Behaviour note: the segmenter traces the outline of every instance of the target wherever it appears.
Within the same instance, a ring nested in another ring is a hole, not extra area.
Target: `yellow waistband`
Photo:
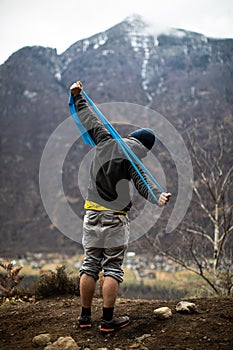
[[[85,203],[84,208],[87,210],[105,211],[113,211],[115,210],[110,209],[98,204],[99,203],[91,202],[93,201],[86,200]],[[125,211],[117,210],[115,211],[120,213],[124,214],[127,214],[127,212]]]

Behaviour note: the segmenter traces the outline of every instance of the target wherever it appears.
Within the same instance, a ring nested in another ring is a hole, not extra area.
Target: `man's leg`
[[[96,282],[94,278],[84,273],[83,273],[80,278],[80,297],[82,309],[81,314],[78,319],[79,323],[79,327],[83,329],[87,329],[91,327],[92,327],[91,316],[91,308],[92,300],[94,295]]]
[[[80,296],[81,304],[82,308],[81,315],[78,319],[80,328],[87,328],[91,327],[91,307],[92,301],[94,294],[97,281],[99,277],[99,273],[101,269],[102,254],[102,250],[101,245],[98,249],[98,242],[99,238],[98,231],[98,218],[99,214],[96,212],[88,211],[84,217],[83,230],[83,239],[82,241],[84,249],[84,253],[85,257],[80,270]]]
[[[123,279],[123,271],[121,267],[126,247],[120,247],[111,249],[105,249],[104,254],[104,261],[103,265],[104,273],[104,281],[102,290],[103,294],[103,317],[100,330],[104,333],[112,332],[118,329],[125,327],[130,321],[128,316],[113,317],[115,304],[118,293],[119,284]]]
[[[103,306],[107,308],[114,307],[118,292],[119,282],[115,279],[109,276],[106,276],[104,279],[103,288],[102,286],[103,300]]]
[[[110,321],[113,317],[114,308],[118,292],[119,284],[119,282],[115,279],[107,275],[104,279],[103,288],[102,286],[103,302],[103,319],[107,321]]]
[[[101,249],[90,248],[85,250],[86,255],[80,270],[81,277],[80,278],[80,298],[82,310],[81,311],[81,315],[78,319],[80,328],[86,329],[92,327],[91,318],[91,308],[93,297],[95,292],[96,282],[98,279],[99,272],[101,269]]]
[[[100,329],[101,332],[106,333],[112,332],[118,329],[125,327],[129,322],[130,321],[128,316],[114,317],[113,316],[114,312],[114,308],[118,292],[119,285],[119,281],[117,279],[110,276],[105,276],[103,285],[102,289],[103,297],[103,316]]]
[[[105,333],[114,331],[125,326],[129,323],[129,316],[113,317],[115,304],[118,292],[119,283],[123,282],[123,277],[124,273],[122,267],[123,260],[126,252],[129,234],[129,229],[128,218],[123,215],[116,215],[113,213],[108,213],[101,218],[104,223],[102,230],[105,232],[105,246],[103,252],[103,256],[102,265],[104,272],[103,297],[103,317],[100,330]],[[105,218],[107,222],[104,222]]]
[[[80,294],[81,304],[83,308],[91,308],[91,305],[95,290],[96,284],[97,279],[98,280],[99,276],[99,272],[101,271],[102,249],[98,248],[86,248],[84,249],[85,253],[85,257],[84,260],[80,269]]]
[[[81,303],[82,307],[87,309],[90,308],[91,308],[92,301],[94,294],[96,285],[96,281],[95,280],[92,276],[88,275],[85,273],[83,273],[80,279],[80,295]]]
[[[86,255],[80,270],[81,277],[80,278],[80,298],[82,310],[81,311],[81,315],[78,319],[80,328],[84,329],[92,327],[91,316],[91,307],[96,285],[96,281],[98,280],[99,271],[101,270],[101,249],[89,248],[85,248],[85,255]]]

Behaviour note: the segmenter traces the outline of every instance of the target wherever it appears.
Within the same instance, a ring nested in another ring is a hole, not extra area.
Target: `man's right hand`
[[[70,90],[72,94],[74,97],[80,94],[82,90],[83,86],[81,82],[79,81],[78,81],[74,83],[70,86]]]
[[[159,201],[158,202],[159,206],[163,206],[167,204],[170,199],[171,195],[171,193],[168,193],[165,192],[161,193],[161,194],[159,198]]]

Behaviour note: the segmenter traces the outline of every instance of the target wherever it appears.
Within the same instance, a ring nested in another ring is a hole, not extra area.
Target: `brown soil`
[[[155,350],[172,350],[176,349],[189,350],[203,349],[208,350],[233,350],[233,298],[201,299],[192,300],[196,305],[199,312],[192,314],[180,314],[175,311],[175,307],[178,301],[157,301],[118,299],[116,306],[115,315],[129,314],[132,322],[126,327],[112,334],[102,335],[98,327],[101,316],[101,299],[94,299],[93,308],[93,318],[94,324],[92,329],[84,331],[79,329],[76,322],[80,307],[80,301],[78,297],[61,297],[57,298],[47,299],[32,303],[3,304],[0,308],[0,350],[23,350],[36,349],[32,344],[33,337],[42,333],[50,333],[53,341],[62,336],[72,336],[81,349],[88,349],[95,350],[99,348],[124,350],[128,349]],[[165,320],[159,320],[154,317],[153,310],[162,306],[171,307],[173,314],[172,318]]]

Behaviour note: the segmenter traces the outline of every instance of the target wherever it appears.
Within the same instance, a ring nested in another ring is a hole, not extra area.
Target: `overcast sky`
[[[132,14],[139,14],[150,21],[156,28],[175,27],[198,32],[210,37],[225,38],[233,38],[233,0],[125,0],[118,0],[116,1],[106,0],[0,0],[0,42],[1,46],[0,55],[0,64],[2,64],[12,53],[25,46],[41,45],[47,47],[57,48],[58,54],[64,51],[75,42],[81,39],[88,37],[105,30],[122,21],[128,16]]]

